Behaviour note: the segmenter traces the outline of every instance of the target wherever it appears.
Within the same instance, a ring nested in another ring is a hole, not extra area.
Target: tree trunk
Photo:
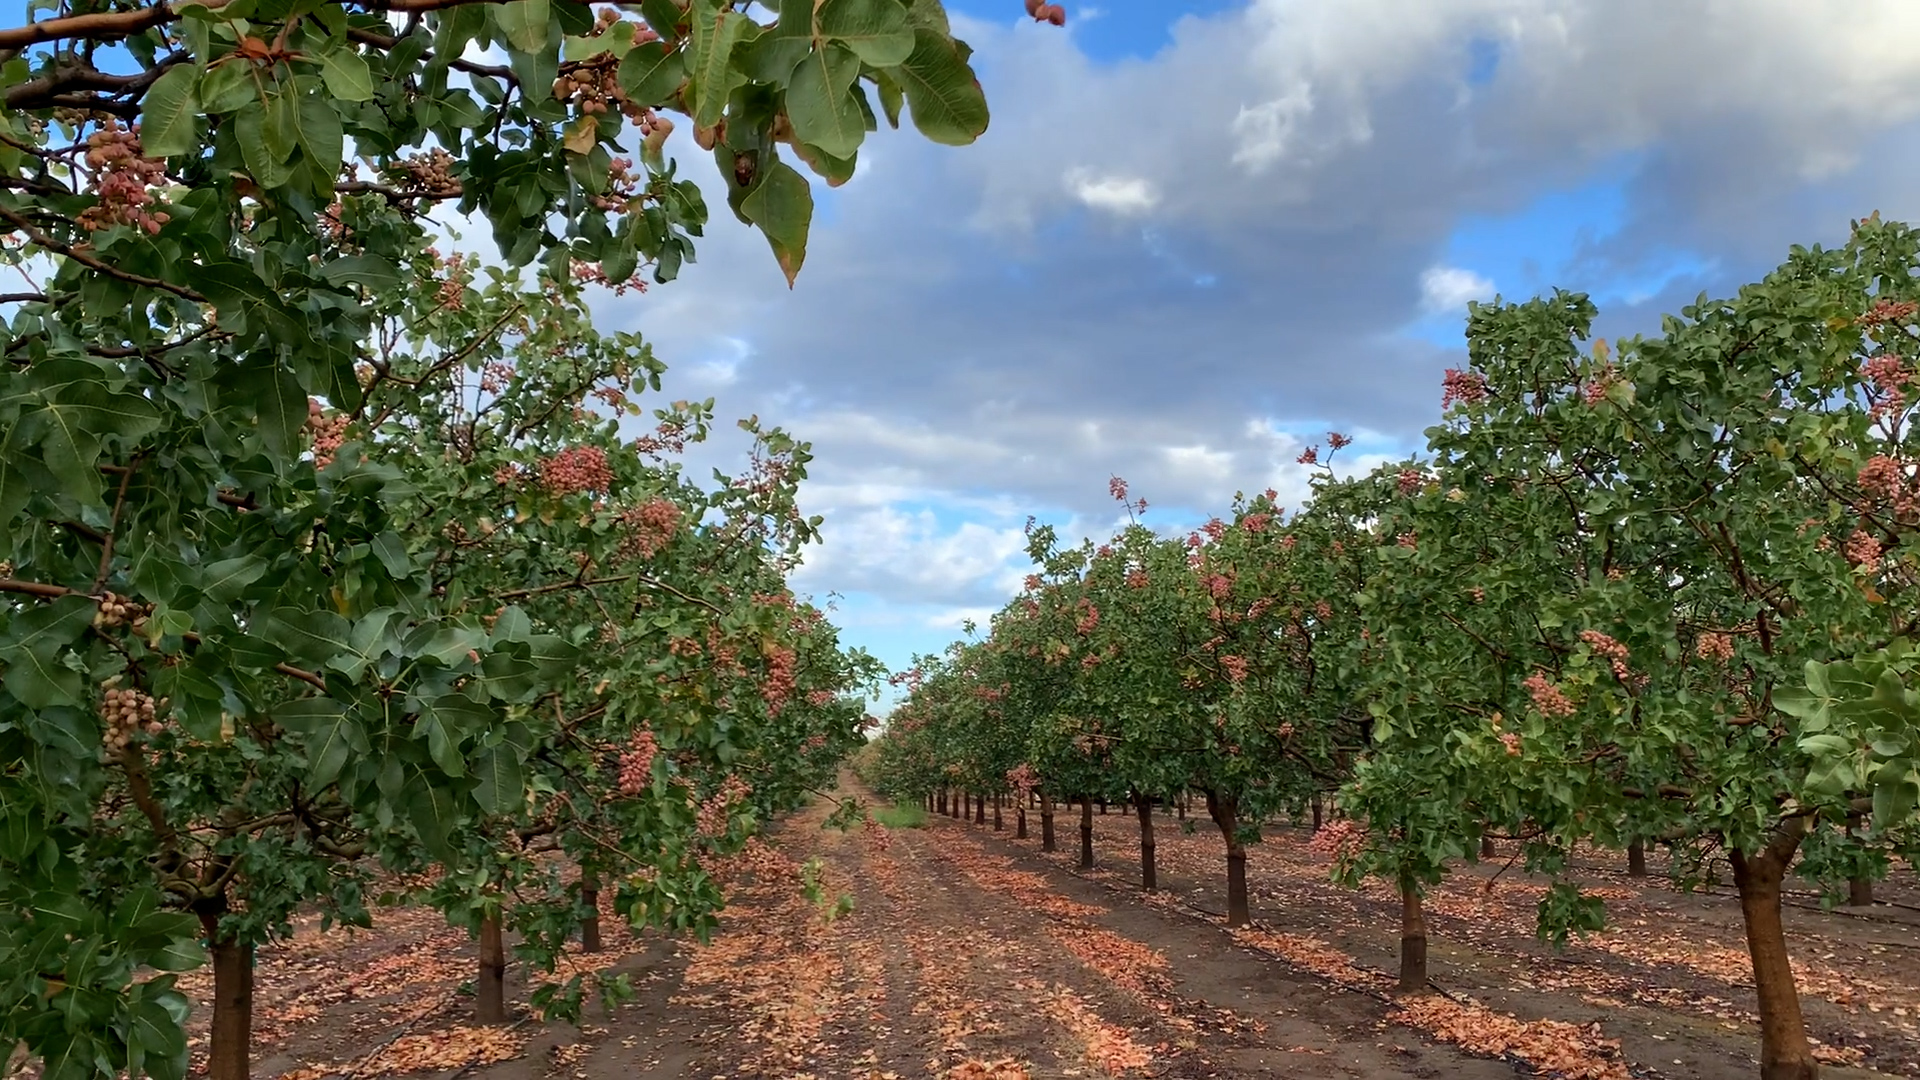
[[[1245,870],[1245,850],[1238,838],[1237,829],[1238,804],[1236,798],[1220,796],[1212,790],[1206,790],[1205,795],[1209,814],[1221,831],[1227,846],[1228,894],[1227,901],[1227,926],[1234,927],[1245,925],[1250,919]]]
[[[586,953],[596,953],[602,950],[601,928],[599,910],[599,896],[600,882],[596,873],[583,870],[581,879],[582,901],[587,910],[581,931],[582,951]]]
[[[1039,792],[1042,833],[1042,852],[1050,853],[1057,850],[1054,826],[1054,804],[1050,792]]]
[[[1099,812],[1102,817],[1108,814],[1108,804],[1106,800],[1103,799],[1098,801]]]
[[[1082,815],[1080,827],[1080,861],[1079,865],[1081,869],[1090,869],[1094,866],[1093,843],[1093,809],[1094,801],[1090,798],[1082,797]]]
[[[1399,884],[1402,903],[1402,923],[1400,957],[1399,990],[1406,993],[1420,994],[1426,992],[1429,982],[1427,961],[1428,943],[1422,900],[1416,884],[1410,877],[1404,877]]]
[[[476,985],[476,1020],[483,1025],[503,1024],[507,1021],[504,980],[506,967],[500,914],[495,913],[484,916],[480,928],[479,973]]]
[[[1023,797],[1016,808],[1016,831],[1015,838],[1023,840],[1028,838],[1027,823],[1027,812],[1026,801]]]
[[[1312,796],[1311,803],[1312,823],[1313,831],[1317,833],[1322,828],[1322,802],[1321,795],[1317,792]]]
[[[1183,791],[1175,800],[1175,810],[1177,818],[1181,820],[1185,820],[1187,809],[1187,796]]]
[[[1480,857],[1484,859],[1490,859],[1497,856],[1497,851],[1492,835],[1483,829],[1481,834],[1480,847]]]
[[[1755,979],[1761,1028],[1761,1080],[1815,1080],[1818,1074],[1811,1052],[1787,950],[1782,921],[1781,882],[1806,827],[1804,819],[1791,819],[1799,824],[1796,831],[1784,832],[1760,852],[1750,856],[1738,850],[1728,852],[1742,908]]]
[[[1648,876],[1645,845],[1643,841],[1636,839],[1629,844],[1627,849],[1628,865],[1628,873],[1630,877],[1644,878]]]
[[[986,798],[984,794],[976,796],[974,822],[983,825],[986,823]]]
[[[219,913],[202,913],[200,917],[209,942],[214,978],[213,1005],[210,1026],[210,1042],[207,1080],[249,1080],[252,996],[254,975],[254,947],[251,943],[217,938]]]
[[[1133,797],[1140,828],[1142,886],[1145,891],[1157,891],[1154,828],[1152,818],[1152,802],[1149,797],[1136,793]]]
[[[1872,878],[1857,877],[1849,880],[1848,887],[1848,905],[1857,907],[1862,906],[1871,906],[1874,902]],[[1853,813],[1848,815],[1846,832],[1850,840],[1854,838],[1857,830],[1864,818],[1862,814]]]
[[[936,812],[943,815],[947,812],[947,797],[945,789],[939,789],[934,796],[937,806]]]
[[[993,828],[995,832],[1003,831],[1002,814],[1003,795],[996,793],[993,798]]]

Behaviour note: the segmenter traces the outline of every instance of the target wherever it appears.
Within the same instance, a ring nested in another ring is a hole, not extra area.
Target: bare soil
[[[1596,855],[1590,881],[1606,898],[1615,929],[1557,952],[1533,939],[1533,917],[1541,886],[1498,860],[1465,869],[1428,900],[1434,995],[1394,996],[1399,899],[1383,887],[1352,893],[1328,883],[1326,862],[1306,849],[1306,831],[1277,825],[1248,855],[1254,926],[1230,933],[1224,925],[1224,849],[1210,824],[1156,814],[1159,891],[1138,889],[1138,828],[1131,814],[1096,815],[1096,869],[1076,870],[1078,813],[1057,818],[1060,853],[1040,853],[1038,812],[1029,813],[1031,839],[1016,841],[1011,808],[1003,831],[932,815],[925,829],[823,831],[825,804],[794,817],[738,862],[722,927],[709,944],[626,934],[608,913],[605,951],[569,963],[629,973],[638,997],[609,1013],[595,1005],[579,1027],[522,1017],[509,1028],[472,1027],[465,983],[478,964],[474,944],[426,911],[387,912],[374,933],[304,932],[260,956],[255,1072],[289,1080],[406,1075],[483,1080],[652,1080],[732,1077],[1001,1079],[1118,1076],[1181,1078],[1399,1078],[1489,1080],[1551,1074],[1583,1080],[1746,1080],[1757,1075],[1757,1045],[1737,905],[1728,894],[1682,895],[1655,879],[1630,879]],[[1908,883],[1883,887],[1873,908],[1822,911],[1812,895],[1796,896],[1788,919],[1802,995],[1831,1080],[1920,1075],[1920,897]],[[802,863],[816,859],[819,903],[802,894]],[[516,980],[508,992],[523,1003],[529,987]]]

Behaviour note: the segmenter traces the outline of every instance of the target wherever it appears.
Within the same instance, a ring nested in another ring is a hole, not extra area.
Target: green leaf
[[[809,54],[795,69],[790,79],[787,95],[788,114],[797,140],[816,146],[829,155],[841,158],[850,157],[860,146],[866,131],[862,113],[851,93],[852,84],[859,75],[861,60],[852,50],[838,44],[830,44]]]
[[[820,35],[848,46],[867,64],[884,69],[907,61],[915,48],[916,38],[907,8],[897,0],[824,0],[817,9],[815,20]]]
[[[450,789],[427,782],[424,778],[416,778],[408,806],[408,815],[428,852],[444,863],[451,865],[457,862],[457,854],[448,840],[450,831],[460,818]]]
[[[320,267],[319,276],[332,285],[358,285],[374,291],[398,288],[403,280],[398,268],[390,259],[369,253],[361,253],[329,259]]]
[[[930,140],[947,145],[967,145],[987,130],[989,115],[984,94],[970,67],[961,57],[952,41],[927,28],[916,29],[916,45],[910,57],[892,72],[903,88],[915,127]]]
[[[521,762],[512,747],[502,745],[491,748],[481,753],[474,762],[473,770],[478,782],[474,792],[475,799],[483,812],[493,815],[511,814],[524,803],[525,791]]]
[[[745,198],[740,209],[765,235],[791,287],[804,261],[813,205],[810,188],[805,178],[783,162],[775,161],[758,187]]]
[[[259,100],[259,90],[252,77],[252,65],[243,59],[237,58],[221,62],[209,68],[201,78],[199,92],[202,108],[209,115],[231,113],[243,107],[250,101]]]
[[[347,619],[331,611],[320,610],[306,611],[290,607],[277,607],[264,621],[266,625],[255,629],[259,635],[284,648],[295,659],[312,663],[323,664],[337,657],[354,651],[351,641],[352,626]]]
[[[404,541],[393,530],[386,530],[375,538],[371,545],[373,552],[391,577],[398,581],[405,581],[412,574],[412,561],[406,549]]]
[[[632,103],[639,106],[660,106],[670,101],[687,80],[685,52],[678,50],[670,50],[663,43],[656,41],[641,44],[628,53],[621,62],[618,72],[619,85]]]
[[[876,79],[881,105],[890,127],[897,130],[904,99],[903,91],[899,82],[886,71],[879,71]]]
[[[549,0],[513,0],[495,10],[495,22],[510,45],[521,52],[532,53],[542,51],[547,47],[552,17]]]
[[[170,157],[194,152],[200,145],[196,125],[201,108],[198,91],[200,72],[192,63],[177,63],[160,76],[147,90],[142,103],[140,121],[142,150],[151,157]]]
[[[266,102],[254,101],[242,107],[236,116],[234,131],[246,169],[257,185],[267,188],[283,188],[292,176],[292,169],[288,163],[294,148],[292,141],[282,124],[275,98]]]
[[[349,716],[341,703],[330,698],[317,696],[296,699],[281,704],[272,711],[271,718],[283,728],[301,735],[309,765],[306,782],[309,787],[318,789],[330,784],[338,777],[352,755],[368,753],[369,747],[359,724]]]
[[[267,561],[256,555],[250,554],[218,561],[205,566],[200,584],[201,591],[211,598],[222,603],[229,603],[238,598],[245,588],[264,575],[268,567]]]
[[[318,96],[304,95],[298,101],[296,132],[300,147],[311,163],[318,180],[324,183],[324,191],[329,192],[342,167],[344,135],[340,118],[329,101]]]
[[[731,10],[724,10],[708,15],[697,16],[692,28],[692,46],[691,85],[687,104],[696,127],[712,128],[723,115],[728,99],[741,77],[732,64],[732,52],[747,35],[751,22],[747,17]]]
[[[320,55],[321,74],[329,93],[339,100],[354,102],[367,101],[374,97],[375,89],[370,69],[365,59],[354,49],[349,47],[330,50]]]

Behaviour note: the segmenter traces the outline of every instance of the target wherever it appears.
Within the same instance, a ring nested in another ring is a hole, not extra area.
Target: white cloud
[[[1440,266],[1433,266],[1423,272],[1420,281],[1423,308],[1430,313],[1457,312],[1468,302],[1474,300],[1487,301],[1495,295],[1495,285],[1490,279],[1465,268]]]
[[[1124,217],[1140,216],[1154,209],[1160,202],[1159,194],[1151,182],[1141,177],[1114,175],[1097,177],[1083,168],[1069,171],[1066,180],[1069,189],[1085,206]]]

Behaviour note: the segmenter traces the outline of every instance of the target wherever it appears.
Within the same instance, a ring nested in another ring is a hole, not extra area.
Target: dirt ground
[[[1758,1072],[1737,905],[1726,895],[1690,896],[1595,865],[1615,929],[1556,954],[1533,940],[1539,886],[1494,863],[1465,870],[1429,901],[1434,982],[1446,993],[1403,1002],[1391,997],[1399,901],[1382,887],[1355,894],[1327,884],[1325,861],[1306,850],[1306,831],[1275,827],[1248,857],[1254,926],[1231,934],[1222,923],[1225,859],[1210,824],[1187,835],[1173,816],[1156,815],[1160,891],[1139,891],[1137,826],[1131,814],[1096,816],[1096,869],[1075,870],[1078,813],[1057,818],[1059,853],[1040,853],[1038,813],[1029,814],[1030,839],[1015,840],[1011,809],[1003,831],[931,815],[924,829],[823,831],[824,804],[785,823],[743,861],[721,929],[709,945],[626,935],[608,918],[608,951],[571,961],[630,973],[639,996],[610,1015],[595,1005],[579,1028],[526,1018],[506,1029],[467,1026],[474,946],[427,911],[389,914],[374,933],[321,935],[313,929],[262,955],[256,1002],[256,1074],[293,1080],[409,1074],[478,1080],[652,1080],[735,1077],[1015,1080],[1022,1077],[1331,1078],[1474,1080],[1553,1074],[1583,1080],[1746,1080]],[[1920,1075],[1920,898],[1903,885],[1883,888],[1874,908],[1821,912],[1810,893],[1789,914],[1803,997],[1832,1080]],[[821,904],[801,895],[801,862],[818,858]]]

